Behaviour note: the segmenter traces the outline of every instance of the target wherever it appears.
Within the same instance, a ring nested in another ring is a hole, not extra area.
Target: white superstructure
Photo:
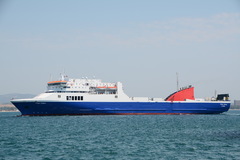
[[[56,81],[52,81],[48,82],[47,91],[35,97],[34,99],[39,100],[43,99],[41,100],[68,101],[95,101],[93,102],[100,101],[106,102],[111,101],[131,102],[136,102],[163,101],[163,99],[161,98],[136,97],[129,97],[124,93],[122,84],[121,82],[111,83],[107,82],[103,82],[99,79],[90,79],[86,78],[78,79],[69,79],[66,75],[62,75],[60,80]]]

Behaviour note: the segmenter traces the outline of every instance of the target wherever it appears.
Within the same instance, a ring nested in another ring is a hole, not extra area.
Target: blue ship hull
[[[230,102],[169,102],[32,102],[20,102],[14,101],[16,102],[12,102],[18,109],[22,114],[24,116],[40,116],[63,115],[115,115],[113,114],[120,115],[124,115],[131,114],[129,115],[152,114],[217,114],[225,112],[229,110],[230,106]]]

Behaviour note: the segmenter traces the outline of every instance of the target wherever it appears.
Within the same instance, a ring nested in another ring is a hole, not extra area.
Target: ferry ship
[[[90,79],[86,78],[78,79],[71,79],[62,74],[60,79],[56,81],[51,81],[47,83],[47,91],[31,99],[16,99],[10,100],[21,113],[24,116],[42,116],[65,115],[146,115],[151,114],[155,115],[160,114],[219,114],[228,111],[230,107],[229,94],[221,94],[216,97],[209,100],[195,98],[194,93],[194,87],[190,86],[182,88],[171,94],[166,98],[132,97],[127,96],[124,92],[122,83],[120,82],[113,83],[103,82],[99,79]]]

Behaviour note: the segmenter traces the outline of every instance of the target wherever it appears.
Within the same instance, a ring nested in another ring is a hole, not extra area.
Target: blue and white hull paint
[[[49,102],[33,101],[14,101],[13,103],[20,111],[24,116],[36,116],[59,115],[137,115],[160,114],[217,114],[225,112],[230,108],[230,102],[217,102],[219,101],[213,102],[53,102],[47,101]]]
[[[219,98],[212,98],[207,100],[201,99],[196,99],[194,96],[194,88],[190,86],[185,88],[183,88],[172,94],[165,99],[160,98],[138,97],[130,97],[125,94],[123,90],[122,83],[118,82],[114,83],[105,83],[98,79],[89,79],[85,78],[81,79],[70,79],[66,76],[64,74],[60,80],[48,82],[47,91],[31,99],[16,99],[10,100],[21,113],[24,116],[40,116],[63,115],[126,115],[159,114],[219,114],[228,111],[230,107],[230,102],[228,99],[228,95],[223,95]]]

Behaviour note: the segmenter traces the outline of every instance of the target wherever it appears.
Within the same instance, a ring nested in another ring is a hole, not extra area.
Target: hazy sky
[[[1,0],[0,5],[0,94],[15,93],[25,93],[38,94],[46,90],[46,84],[50,79],[50,75],[57,80],[63,71],[70,77],[75,78],[86,77],[90,78],[94,76],[108,82],[114,82],[119,81],[123,82],[125,92],[130,96],[166,97],[176,90],[176,72],[179,73],[180,86],[195,85],[195,97],[212,97],[216,89],[218,93],[229,93],[232,99],[240,99],[240,0],[170,0],[166,1],[160,0],[43,0],[39,1],[29,0]]]

